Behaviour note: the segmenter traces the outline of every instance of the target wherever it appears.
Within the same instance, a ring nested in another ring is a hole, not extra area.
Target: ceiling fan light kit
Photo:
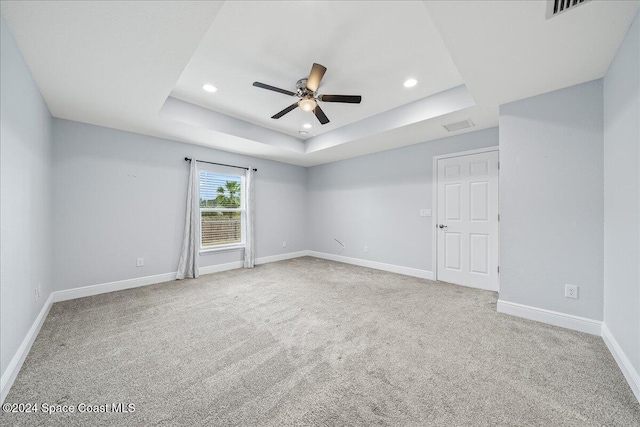
[[[357,95],[318,95],[317,91],[327,68],[314,62],[308,78],[299,79],[296,84],[296,92],[289,91],[259,82],[254,82],[253,86],[281,93],[290,96],[295,96],[301,99],[297,102],[289,106],[272,116],[272,119],[278,119],[298,107],[307,112],[313,112],[321,124],[328,124],[329,120],[319,105],[317,101],[326,102],[353,103],[357,104],[361,102],[361,96]]]
[[[298,104],[301,109],[306,112],[311,112],[316,108],[317,104],[317,102],[312,98],[304,98],[299,101]]]

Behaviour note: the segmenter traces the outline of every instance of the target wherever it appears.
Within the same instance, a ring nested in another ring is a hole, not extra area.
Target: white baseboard
[[[498,300],[497,305],[497,311],[503,313],[565,328],[595,335],[601,335],[602,322],[595,320],[567,314],[506,301],[502,300]]]
[[[53,302],[57,302],[90,296],[116,291],[134,288],[154,284],[171,281],[176,279],[176,272],[162,274],[142,277],[111,282],[74,288],[60,291],[53,292]]]
[[[309,255],[309,251],[305,250],[303,251],[293,252],[265,257],[261,257],[256,259],[256,264],[264,264],[268,263],[281,261],[295,258],[307,256]]]
[[[602,325],[601,334],[604,341],[614,358],[631,388],[635,396],[640,404],[640,374],[635,369],[611,332],[604,322]]]
[[[313,251],[307,251],[308,256],[340,262],[380,270],[416,277],[432,280],[434,280],[433,276],[433,272],[424,270],[401,266],[366,260],[319,252]]]
[[[176,272],[170,272],[161,274],[130,279],[86,286],[65,290],[53,292],[53,302],[57,302],[101,294],[116,291],[128,289],[176,280]],[[231,270],[243,267],[243,261],[237,261],[229,263],[200,267],[199,271],[201,275]],[[300,257],[307,255],[307,251],[300,251],[264,257],[256,258],[256,264],[262,264]]]
[[[53,303],[53,294],[50,294],[38,315],[6,369],[1,378],[0,383],[0,404],[4,403],[5,399],[23,364],[44,322]]]
[[[307,251],[300,251],[298,252],[293,252],[276,255],[257,258],[255,260],[256,265],[264,264],[286,260],[300,257],[307,256]],[[202,267],[199,268],[200,274],[208,274],[242,268],[244,264],[243,260],[229,263]]]
[[[243,267],[243,261],[238,261],[234,262],[228,263],[201,267],[199,267],[199,275],[203,275],[220,272],[241,268]],[[175,280],[176,273],[173,273],[174,277]]]

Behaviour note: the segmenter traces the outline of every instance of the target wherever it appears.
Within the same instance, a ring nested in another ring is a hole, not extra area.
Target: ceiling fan
[[[258,82],[254,82],[253,86],[300,98],[299,100],[272,116],[271,119],[278,119],[298,107],[307,112],[313,111],[315,115],[322,125],[329,123],[329,120],[319,105],[317,101],[328,102],[350,103],[359,104],[361,101],[361,96],[351,95],[319,95],[317,91],[321,81],[327,69],[320,64],[314,63],[308,77],[300,79],[296,84],[296,92],[294,92]]]

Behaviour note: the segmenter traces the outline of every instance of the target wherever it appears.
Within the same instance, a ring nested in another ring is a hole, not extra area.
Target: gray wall
[[[604,213],[604,321],[635,368],[636,372],[640,372],[640,15],[637,15],[604,79]]]
[[[55,202],[54,263],[55,291],[176,271],[182,238],[189,164],[183,160],[185,156],[217,162],[258,167],[255,175],[256,213],[256,257],[262,257],[307,250],[306,233],[306,172],[304,168],[112,129],[58,119],[53,120],[54,154],[54,196]],[[242,260],[242,249],[201,255],[200,267]],[[138,256],[145,259],[144,267],[135,267]],[[287,248],[282,247],[282,240],[287,241]]]
[[[7,367],[29,330],[52,290],[52,164],[51,117],[46,105],[3,18],[0,18],[0,156],[1,160],[0,195],[1,204],[0,271],[0,358],[3,376]],[[41,287],[41,298],[36,302],[35,291],[40,283]]]
[[[433,156],[438,155],[498,145],[498,128],[487,129],[356,158],[313,167],[309,169],[308,184],[309,212],[309,250],[432,271],[432,259],[433,217],[419,217],[420,209],[432,209]],[[333,238],[338,239],[347,246],[343,251]],[[369,253],[364,253],[364,245],[369,246]]]
[[[500,146],[501,281],[500,286],[500,298],[506,301],[598,320],[602,320],[603,302],[603,92],[601,79],[500,106],[499,122]],[[564,298],[564,284],[579,285],[579,300]]]

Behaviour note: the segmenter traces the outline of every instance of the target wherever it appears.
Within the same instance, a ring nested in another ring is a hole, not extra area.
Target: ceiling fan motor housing
[[[308,78],[303,78],[299,80],[298,80],[296,84],[297,91],[297,95],[304,98],[308,98],[311,97],[316,98],[316,93],[311,91],[306,87],[307,85]]]

